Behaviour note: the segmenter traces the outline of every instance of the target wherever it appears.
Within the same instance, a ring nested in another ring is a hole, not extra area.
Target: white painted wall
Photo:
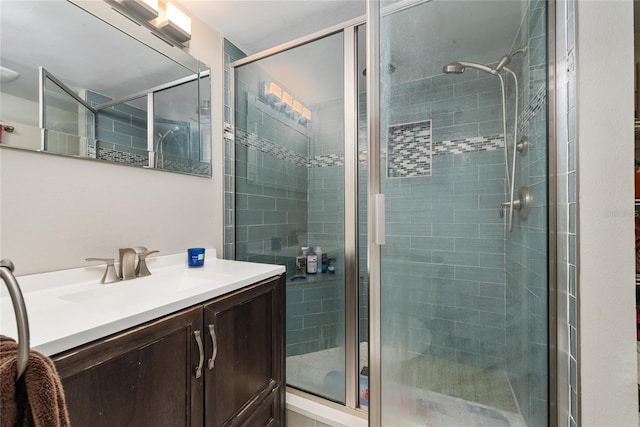
[[[15,264],[19,275],[84,266],[86,257],[117,257],[119,247],[142,246],[160,250],[162,254],[185,253],[189,246],[215,247],[222,254],[223,229],[222,224],[223,200],[222,161],[222,70],[223,46],[221,35],[194,19],[190,49],[191,54],[212,67],[213,141],[213,178],[205,178],[5,148],[0,148],[0,258],[10,258]]]
[[[579,218],[579,302],[581,402],[581,425],[586,426],[638,426],[638,409],[635,322],[634,194],[633,181],[634,139],[633,121],[634,109],[633,91],[634,70],[633,1],[580,1],[576,3],[577,25],[576,49],[577,81],[577,126]]]

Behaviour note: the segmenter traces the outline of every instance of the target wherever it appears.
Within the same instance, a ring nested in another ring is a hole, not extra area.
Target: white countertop
[[[98,284],[104,271],[104,265],[16,277],[24,297],[29,323],[31,348],[44,354],[50,356],[137,325],[200,303],[285,272],[283,266],[216,259],[214,249],[207,249],[204,267],[192,268],[187,267],[187,254],[180,254],[149,258],[147,262],[152,275],[105,285]],[[4,286],[0,295],[0,333],[17,339],[17,329],[11,301]]]

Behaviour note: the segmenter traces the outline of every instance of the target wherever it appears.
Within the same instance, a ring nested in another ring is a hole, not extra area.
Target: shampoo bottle
[[[314,249],[310,249],[307,254],[306,259],[306,270],[308,274],[316,274],[318,270],[318,259],[316,253],[312,250]]]

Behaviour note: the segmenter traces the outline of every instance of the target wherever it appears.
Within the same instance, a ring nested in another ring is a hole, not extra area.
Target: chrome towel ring
[[[13,273],[15,269],[14,264],[8,259],[0,260],[0,274],[8,289],[12,302],[16,319],[18,334],[18,346],[16,370],[16,381],[19,380],[26,370],[29,358],[30,350],[29,325],[26,308],[23,296],[17,281]]]

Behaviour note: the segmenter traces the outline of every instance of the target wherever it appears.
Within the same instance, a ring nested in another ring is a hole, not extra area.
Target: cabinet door
[[[208,358],[215,353],[214,365],[211,370],[207,369],[205,383],[205,426],[240,425],[278,425],[283,418],[284,406],[284,337],[283,322],[284,300],[283,294],[284,278],[280,277],[251,286],[241,291],[233,293],[205,306],[204,330],[211,331],[206,344]],[[268,415],[259,421],[251,415],[258,413]]]
[[[61,377],[67,401],[71,424],[77,427],[147,426],[151,427],[166,426],[176,427],[201,426],[203,421],[203,376],[196,380],[195,369],[199,365],[200,353],[194,332],[200,330],[202,325],[202,305],[161,319],[79,348],[55,357],[54,361]]]

